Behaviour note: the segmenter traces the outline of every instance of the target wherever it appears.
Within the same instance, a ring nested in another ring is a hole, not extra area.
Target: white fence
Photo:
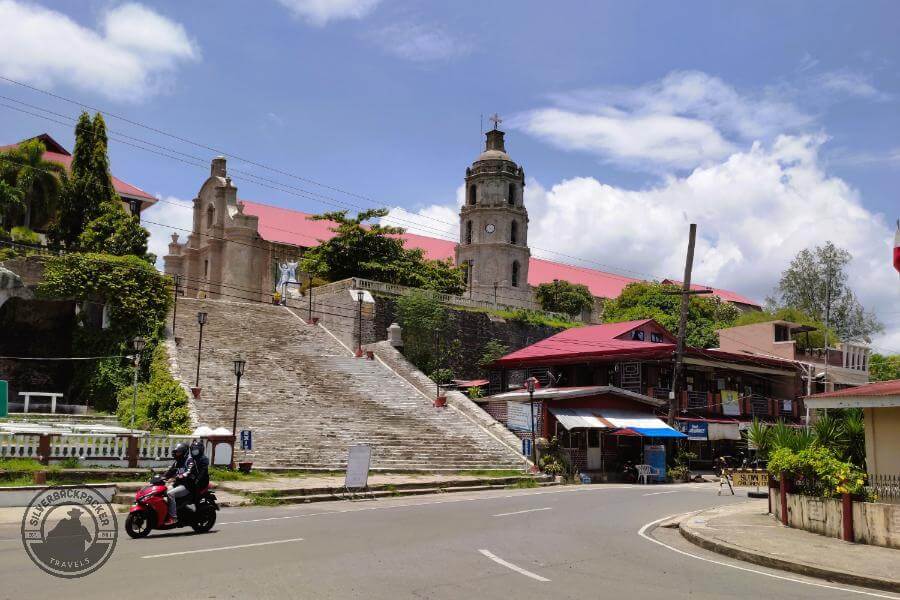
[[[0,433],[0,458],[41,458],[41,437],[47,438],[45,449],[49,463],[75,458],[85,466],[126,466],[131,462],[131,434],[91,433]],[[178,443],[190,443],[194,437],[182,435],[162,435],[138,434],[133,437],[136,441],[137,466],[141,467],[160,466],[171,461],[172,451]]]

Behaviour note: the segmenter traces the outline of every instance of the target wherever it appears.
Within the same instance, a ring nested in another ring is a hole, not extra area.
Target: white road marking
[[[479,549],[480,553],[496,563],[535,580],[543,582],[550,582],[551,580],[524,569],[513,564],[498,557],[488,550],[486,549]]]
[[[839,591],[893,600],[900,600],[900,596],[871,592],[799,579],[780,575],[712,559],[690,553],[671,546],[648,535],[647,530],[660,523],[680,515],[670,515],[646,524],[638,531],[638,535],[645,539],[679,554],[710,563],[764,576],[780,580]],[[707,509],[699,510],[684,514],[692,515]]]
[[[501,517],[522,514],[534,512],[551,510],[553,507],[546,507],[544,508],[539,508],[522,510],[513,512],[494,514],[493,517]]]
[[[667,491],[651,493],[643,494],[643,496],[652,496],[664,494],[669,494],[676,493],[680,490],[674,490],[670,491]]]
[[[320,512],[242,520],[238,521],[217,523],[219,526],[301,518],[316,516],[339,514],[377,510],[395,509],[445,504],[449,503],[481,501],[525,497],[550,494],[581,492],[591,492],[627,489],[638,489],[631,486],[580,486],[569,488],[563,488],[552,490],[544,490],[535,492],[478,497],[449,499],[434,501],[417,502],[406,504],[373,506]]]
[[[193,554],[229,550],[263,546],[303,541],[303,538],[291,538],[293,539],[277,540],[257,543],[220,547],[202,549],[160,554],[142,556],[141,558],[147,559],[168,557]]]

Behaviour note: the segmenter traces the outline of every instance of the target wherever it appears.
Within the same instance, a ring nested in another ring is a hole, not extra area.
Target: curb
[[[791,561],[761,552],[753,552],[722,541],[704,536],[699,533],[689,525],[689,518],[680,521],[679,530],[683,538],[694,544],[707,550],[746,562],[799,574],[841,583],[893,592],[900,592],[900,581],[879,579],[842,571],[825,568],[807,563]],[[706,511],[690,515],[690,518],[703,515]]]

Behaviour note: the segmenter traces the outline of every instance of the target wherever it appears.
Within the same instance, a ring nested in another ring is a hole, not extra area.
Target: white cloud
[[[819,86],[827,91],[865,99],[878,100],[889,100],[889,95],[877,89],[868,75],[847,69],[841,69],[824,73],[815,79]]]
[[[528,132],[563,148],[589,151],[608,161],[652,170],[660,168],[691,168],[723,159],[738,148],[737,143],[771,138],[780,133],[793,130],[810,123],[812,119],[790,103],[776,98],[772,92],[753,95],[742,94],[716,77],[697,71],[677,71],[658,81],[632,88],[617,87],[558,94],[552,97],[554,105],[514,115],[510,120],[511,126]]]
[[[699,223],[694,273],[695,281],[730,289],[760,301],[772,292],[783,269],[801,249],[831,241],[849,250],[855,257],[850,267],[851,284],[867,308],[886,313],[897,310],[897,275],[890,263],[894,231],[881,214],[874,214],[862,206],[858,192],[840,178],[830,176],[822,169],[819,154],[825,135],[778,136],[771,144],[754,143],[750,148],[734,153],[718,163],[699,168],[684,177],[671,177],[656,187],[634,190],[608,185],[588,176],[566,179],[546,188],[535,180],[528,181],[525,200],[529,213],[529,242],[534,256],[570,262],[566,257],[540,250],[546,249],[592,261],[595,269],[612,263],[621,274],[650,278],[679,277],[683,268],[689,222]],[[417,211],[419,215],[437,216],[451,224],[457,222],[458,205],[443,205]],[[900,323],[886,337],[895,348],[900,347]],[[431,230],[419,230],[426,235],[435,235]],[[437,225],[425,220],[427,228]],[[454,239],[459,232],[451,227]]]
[[[154,253],[157,257],[156,267],[161,270],[164,265],[162,257],[168,253],[168,245],[171,241],[173,232],[178,234],[183,243],[193,227],[193,219],[192,204],[171,196],[167,197],[158,196],[159,201],[141,214],[142,224],[150,233],[148,248],[149,252]]]
[[[139,4],[132,3],[120,5],[104,12],[96,30],[81,25],[60,12],[16,0],[0,0],[0,72],[5,76],[44,87],[53,87],[61,84],[95,92],[115,99],[136,100],[159,91],[178,64],[199,59],[199,50],[181,25]]]
[[[448,60],[469,54],[472,50],[472,45],[467,41],[458,38],[439,28],[415,23],[406,23],[388,26],[374,33],[372,37],[384,49],[391,54],[405,60],[422,63]]]
[[[325,26],[329,21],[349,19],[359,19],[365,17],[379,4],[380,0],[278,0],[278,2],[288,9],[295,17],[304,19],[309,23],[316,26]]]

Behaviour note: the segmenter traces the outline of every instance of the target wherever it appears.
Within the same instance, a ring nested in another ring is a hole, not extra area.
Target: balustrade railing
[[[41,436],[34,434],[22,434],[0,433],[0,458],[36,458],[38,453],[38,443]]]
[[[900,504],[900,475],[877,474],[869,474],[867,483],[866,490],[875,496],[875,501],[879,502],[894,503]]]
[[[84,462],[101,461],[108,464],[136,462],[148,467],[150,463],[168,462],[171,458],[173,449],[179,443],[190,443],[193,438],[188,435],[164,435],[138,434],[133,437],[129,434],[95,433],[69,433],[43,432],[41,433],[0,433],[0,458],[31,458],[47,463],[74,458]],[[136,456],[132,455],[130,448],[131,443],[136,447]]]

